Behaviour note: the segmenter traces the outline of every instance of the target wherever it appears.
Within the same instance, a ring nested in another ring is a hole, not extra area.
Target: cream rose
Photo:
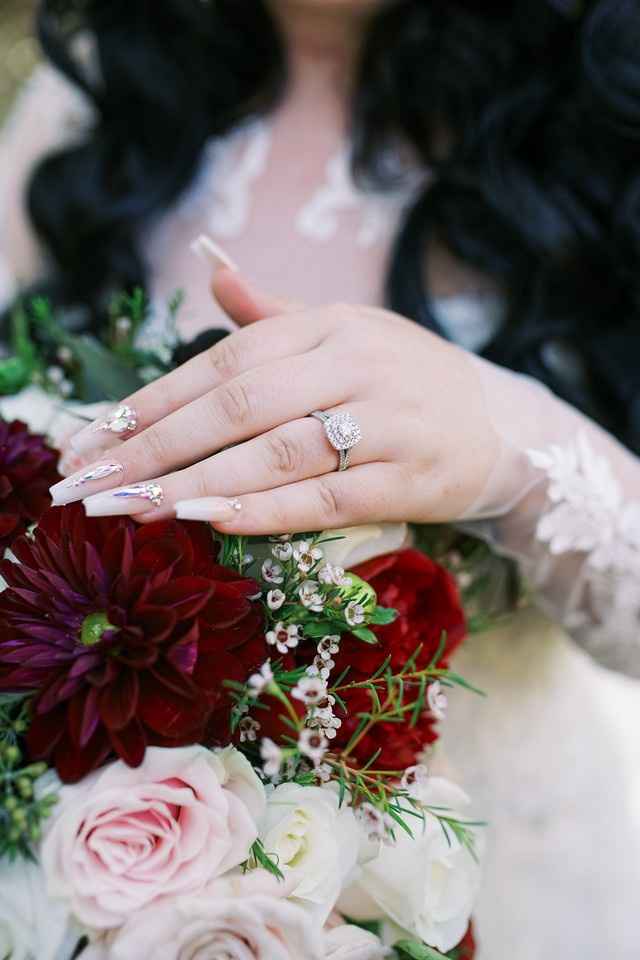
[[[356,884],[347,889],[338,906],[342,912],[358,920],[388,918],[404,931],[444,953],[448,952],[460,942],[466,932],[479,886],[480,872],[477,862],[450,831],[447,839],[440,824],[434,816],[427,813],[424,828],[414,827],[413,839],[402,831],[397,831],[397,842],[391,846],[382,845],[377,856],[361,867]],[[457,786],[441,778],[431,778],[415,789],[416,798],[426,806],[439,807],[458,814],[469,802],[468,797]]]
[[[352,924],[342,924],[330,930],[325,933],[325,960],[384,960],[392,954],[374,934]]]
[[[327,532],[327,536],[340,539],[334,539],[322,545],[325,559],[333,565],[349,569],[359,564],[384,554],[398,550],[407,545],[409,534],[408,527],[405,523],[372,524],[345,528]]]
[[[67,900],[79,921],[95,930],[118,927],[134,912],[164,897],[198,894],[213,880],[245,860],[257,835],[257,823],[265,809],[264,789],[248,761],[232,747],[215,753],[198,746],[176,749],[148,748],[143,764],[135,770],[118,761],[100,770],[76,785],[63,788],[42,844],[41,861],[50,896]]]
[[[180,897],[165,905],[159,904],[147,908],[135,916],[118,932],[111,935],[105,943],[91,946],[81,960],[128,960],[151,957],[155,960],[218,960],[222,957],[232,960],[323,960],[322,935],[308,914],[299,906],[279,897],[257,894],[239,878],[234,878],[233,884],[221,879],[197,897]]]
[[[286,783],[277,787],[268,799],[267,810],[260,832],[265,849],[277,859],[278,864],[291,888],[290,896],[310,908],[318,923],[323,924],[334,906],[343,885],[356,866],[358,851],[359,831],[352,809],[346,805],[339,806],[337,792],[331,787],[307,787],[292,783]]]
[[[58,960],[71,954],[74,944],[65,942],[69,927],[69,915],[65,905],[48,901],[41,870],[34,864],[18,861],[13,864],[3,864],[0,870],[0,957],[12,960]],[[65,945],[69,947],[68,951],[64,950]]]

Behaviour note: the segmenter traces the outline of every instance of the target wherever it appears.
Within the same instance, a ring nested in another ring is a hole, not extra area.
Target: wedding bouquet
[[[0,956],[5,960],[121,960],[153,956],[154,960],[279,960],[474,957],[470,919],[479,881],[477,825],[465,812],[469,800],[457,786],[427,771],[423,751],[436,740],[451,686],[468,686],[448,665],[469,628],[457,580],[444,565],[420,550],[386,543],[379,528],[257,540],[214,536],[207,524],[164,521],[138,526],[128,518],[88,519],[79,505],[47,510],[45,491],[55,479],[56,454],[22,424],[0,424],[0,532],[9,551],[0,569],[6,586],[0,597]],[[351,565],[354,550],[367,561]]]

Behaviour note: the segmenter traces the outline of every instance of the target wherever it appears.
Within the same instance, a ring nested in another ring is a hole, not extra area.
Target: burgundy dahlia
[[[47,445],[44,437],[30,433],[26,424],[18,420],[10,422],[0,420],[0,552],[10,545],[15,538],[38,520],[51,503],[49,487],[61,479],[57,471],[58,453]]]
[[[229,739],[229,699],[222,680],[243,680],[266,659],[261,605],[255,599],[258,585],[217,563],[217,549],[207,525],[164,521],[138,527],[128,518],[88,519],[78,504],[49,510],[41,520],[33,540],[21,537],[12,547],[20,563],[4,562],[0,569],[9,587],[0,597],[0,691],[35,691],[27,747],[31,758],[52,761],[64,781],[74,782],[115,754],[134,767],[142,762],[147,744],[175,746],[196,742],[223,742]]]

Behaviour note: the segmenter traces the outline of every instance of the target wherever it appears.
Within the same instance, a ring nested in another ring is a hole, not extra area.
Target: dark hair
[[[396,239],[388,280],[389,306],[433,329],[439,329],[425,287],[425,253],[436,242],[496,280],[508,306],[505,324],[485,350],[490,360],[533,375],[604,424],[634,450],[640,447],[640,8],[638,0],[390,0],[372,17],[353,106],[355,176],[385,183],[384,148],[400,136],[410,141],[422,161],[436,172],[433,184],[415,201]],[[89,305],[88,323],[99,326],[111,291],[145,282],[145,267],[137,243],[140,225],[175,200],[193,177],[206,139],[226,132],[242,118],[276,105],[286,78],[286,50],[263,0],[74,0],[43,0],[39,18],[40,38],[49,57],[88,92],[96,107],[97,123],[84,143],[44,159],[33,175],[29,198],[33,222],[52,254],[56,270],[48,289],[59,302]],[[101,81],[91,81],[71,52],[78,28],[89,29],[96,40]]]

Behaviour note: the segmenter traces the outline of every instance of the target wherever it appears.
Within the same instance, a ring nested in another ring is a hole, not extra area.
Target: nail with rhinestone
[[[84,454],[104,446],[108,446],[113,439],[124,439],[131,435],[138,428],[138,417],[136,411],[129,406],[124,404],[115,408],[104,417],[95,421],[70,439],[70,445],[76,453]]]
[[[238,499],[228,499],[220,497],[206,497],[197,499],[178,501],[176,505],[176,515],[178,519],[212,522],[231,522],[242,509],[242,505]]]
[[[62,506],[84,498],[93,491],[91,485],[97,486],[94,492],[100,491],[100,484],[125,472],[123,465],[114,461],[97,463],[80,470],[64,480],[51,487],[50,492],[54,506]]]
[[[85,499],[83,503],[87,516],[94,517],[137,514],[146,511],[147,505],[158,507],[163,503],[164,495],[162,487],[154,481],[139,483],[96,494]]]

